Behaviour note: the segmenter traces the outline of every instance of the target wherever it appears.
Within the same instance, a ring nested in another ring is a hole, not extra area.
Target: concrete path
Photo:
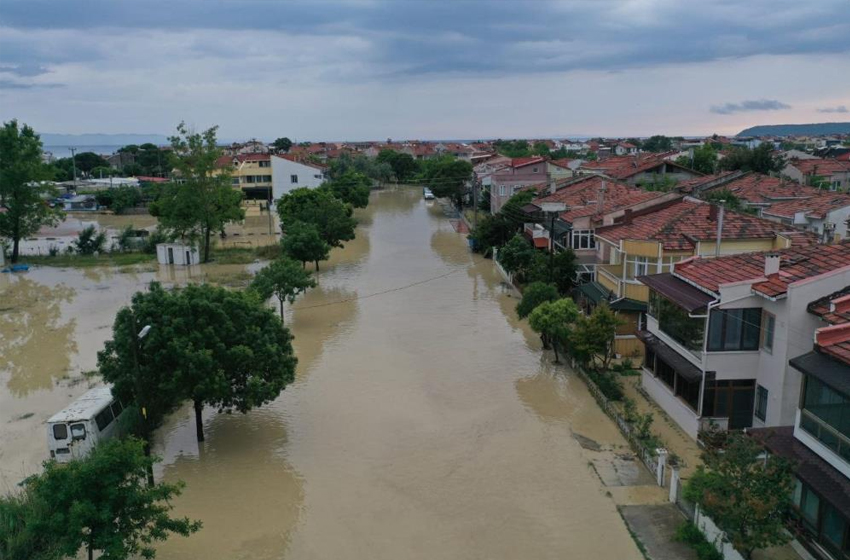
[[[619,510],[631,532],[636,535],[645,548],[647,556],[652,560],[697,560],[696,552],[685,544],[673,541],[673,537],[677,528],[685,519],[673,504],[668,503],[659,505],[630,505],[620,506]]]

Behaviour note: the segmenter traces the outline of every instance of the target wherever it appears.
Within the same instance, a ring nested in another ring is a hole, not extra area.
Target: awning
[[[850,480],[836,469],[794,437],[792,426],[771,428],[753,428],[747,429],[747,433],[760,442],[772,453],[790,460],[795,467],[797,476],[837,510],[846,518],[850,518]]]
[[[643,312],[647,310],[646,303],[634,300],[628,298],[612,299],[612,292],[598,282],[589,282],[581,285],[577,288],[580,293],[594,304],[598,304],[601,302],[606,302],[612,310],[620,311]]]
[[[794,358],[789,361],[790,365],[804,374],[817,378],[835,389],[847,395],[850,395],[850,366],[845,364],[817,351],[813,351],[806,354]]]
[[[637,331],[636,336],[660,358],[675,370],[677,373],[690,382],[702,381],[702,370],[698,368],[672,348],[648,331]]]
[[[690,313],[706,307],[710,302],[715,301],[715,298],[676,277],[671,273],[662,273],[653,275],[636,277],[638,280],[649,287],[675,303]]]

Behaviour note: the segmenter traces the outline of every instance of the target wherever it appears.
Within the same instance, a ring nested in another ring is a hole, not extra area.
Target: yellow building
[[[242,190],[246,198],[251,199],[268,200],[272,189],[272,175],[271,156],[267,154],[254,153],[250,154],[240,154],[232,156],[224,156],[220,158],[218,164],[220,168],[229,170],[234,188],[238,188]]]

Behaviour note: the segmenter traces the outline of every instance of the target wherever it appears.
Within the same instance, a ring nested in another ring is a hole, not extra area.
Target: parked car
[[[435,196],[431,190],[426,187],[426,188],[423,189],[423,195],[424,199],[429,200],[435,199]]]

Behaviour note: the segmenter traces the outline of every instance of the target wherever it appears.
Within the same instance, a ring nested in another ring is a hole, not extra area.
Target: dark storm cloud
[[[850,112],[846,106],[841,105],[834,107],[818,108],[816,112],[823,113],[846,113]]]
[[[713,113],[725,115],[743,112],[764,111],[772,111],[777,110],[790,109],[791,106],[776,100],[760,99],[762,100],[748,100],[737,103],[726,103],[722,105],[711,106],[710,111]]]
[[[87,33],[89,38],[117,32],[154,30],[187,34],[202,30],[216,30],[219,41],[198,44],[191,51],[192,56],[239,57],[243,51],[230,45],[227,37],[252,31],[330,39],[340,36],[359,37],[373,46],[368,54],[358,53],[358,59],[370,68],[347,78],[406,76],[440,73],[511,74],[589,69],[612,71],[670,63],[686,63],[765,54],[793,54],[850,52],[850,13],[844,0],[827,0],[804,4],[796,0],[761,0],[704,2],[671,0],[649,3],[586,0],[567,2],[542,1],[529,2],[437,1],[273,2],[265,0],[219,1],[204,0],[125,2],[94,0],[83,8],[75,2],[38,0],[4,0],[0,23],[5,29]],[[72,40],[61,52],[30,47],[25,38],[7,39],[3,33],[0,37],[0,62],[46,65],[77,60],[95,60],[103,54],[90,46],[75,48]]]

